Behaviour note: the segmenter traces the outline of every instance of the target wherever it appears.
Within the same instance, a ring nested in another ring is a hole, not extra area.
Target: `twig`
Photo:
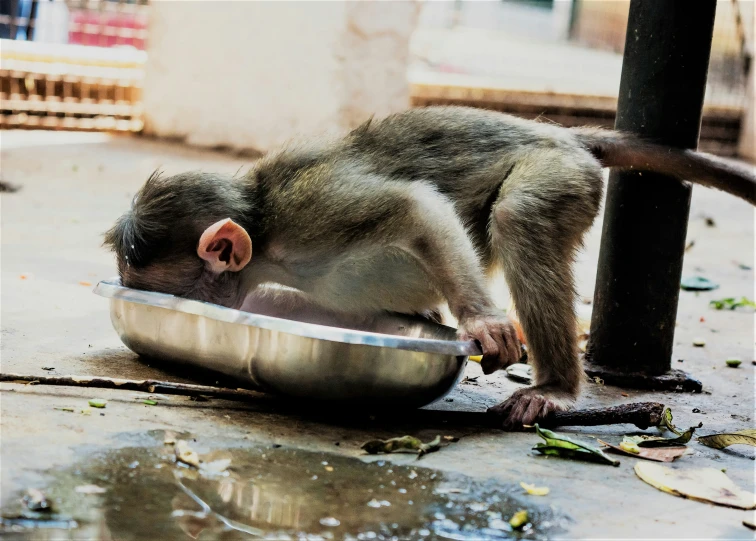
[[[249,401],[260,397],[262,390],[246,389],[236,389],[154,380],[133,380],[113,378],[80,376],[35,376],[0,373],[0,382],[15,382],[42,385],[69,386],[92,388],[103,388],[191,396],[205,396],[213,398],[240,401]],[[641,402],[620,405],[615,407],[568,411],[554,413],[540,424],[546,427],[571,426],[590,426],[620,424],[633,424],[641,429],[660,425],[664,408],[663,404],[652,402]],[[402,414],[403,419],[415,418],[422,419],[426,422],[437,421],[448,425],[471,426],[495,426],[499,423],[495,416],[474,412],[459,412],[419,410],[414,414]]]
[[[664,410],[664,405],[656,402],[639,402],[604,408],[557,412],[548,417],[542,424],[549,427],[564,426],[590,426],[620,424],[633,424],[640,429],[659,425],[662,419],[662,414]]]
[[[14,374],[0,373],[0,382],[21,382],[40,385],[68,386],[94,388],[103,388],[189,396],[205,396],[214,398],[241,401],[245,401],[259,397],[258,390],[236,389],[154,380],[135,380],[101,377],[77,376],[33,376]]]

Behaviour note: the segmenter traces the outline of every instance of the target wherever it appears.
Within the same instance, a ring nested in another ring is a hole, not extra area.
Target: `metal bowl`
[[[95,289],[96,294],[110,299],[111,322],[124,344],[135,353],[176,363],[193,365],[223,373],[260,390],[306,399],[378,407],[421,407],[446,395],[460,379],[468,356],[481,353],[475,342],[457,341],[455,329],[418,318],[387,314],[360,320],[353,317],[314,315],[302,309],[290,309],[281,317],[240,311],[198,301],[184,299],[170,295],[125,288],[117,278],[100,282]],[[269,312],[281,316],[286,302],[271,308]]]

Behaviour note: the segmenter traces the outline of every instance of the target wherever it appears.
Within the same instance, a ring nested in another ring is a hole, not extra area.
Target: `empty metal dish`
[[[262,390],[300,398],[387,407],[419,407],[437,400],[450,391],[461,377],[468,356],[481,353],[474,342],[457,341],[455,329],[430,322],[424,319],[388,314],[361,320],[343,316],[315,317],[301,309],[291,309],[281,318],[284,302],[271,311],[279,317],[235,310],[212,304],[123,287],[117,278],[100,282],[95,289],[96,294],[109,298],[112,324],[125,345],[137,354],[211,369],[228,375]]]

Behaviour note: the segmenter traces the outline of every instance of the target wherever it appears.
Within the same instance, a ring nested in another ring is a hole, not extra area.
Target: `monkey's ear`
[[[205,260],[212,272],[219,274],[225,271],[237,272],[244,268],[251,260],[252,252],[252,242],[245,229],[228,218],[217,222],[206,229],[201,236],[197,249],[198,256]]]

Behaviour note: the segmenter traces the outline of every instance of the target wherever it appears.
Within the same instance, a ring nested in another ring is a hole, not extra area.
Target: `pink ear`
[[[225,271],[237,272],[244,268],[251,260],[252,252],[252,242],[245,229],[228,218],[217,222],[206,229],[201,236],[197,250],[199,257],[207,261],[211,270],[219,274]]]

